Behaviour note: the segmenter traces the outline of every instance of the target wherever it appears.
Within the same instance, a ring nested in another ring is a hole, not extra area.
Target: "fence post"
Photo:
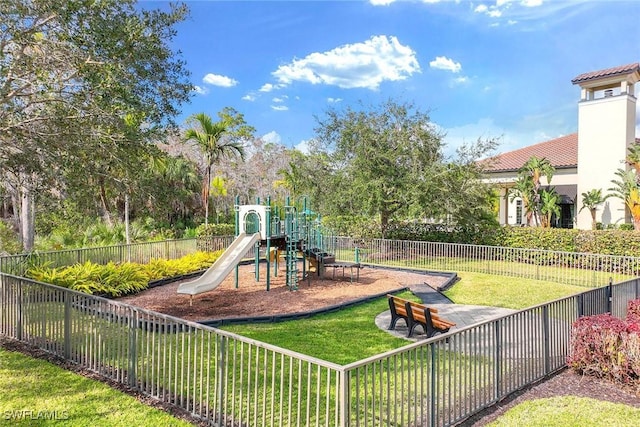
[[[434,342],[429,345],[431,352],[431,373],[430,396],[431,394],[430,403],[430,426],[436,426],[436,418],[437,402],[436,389],[437,377],[437,369],[436,365],[437,355]]]
[[[577,317],[579,318],[584,316],[584,293],[580,293],[578,296],[577,303]]]
[[[129,386],[133,388],[138,389],[137,384],[137,375],[136,371],[137,365],[137,338],[138,316],[138,311],[133,311],[129,316],[129,355],[128,372]]]
[[[612,315],[612,302],[613,286],[612,288],[613,282],[613,280],[610,276],[609,281],[609,283],[607,289],[607,312]]]
[[[341,368],[339,377],[340,379],[340,384],[337,399],[338,397],[339,415],[339,427],[349,427],[349,409],[350,405],[349,402],[350,398],[349,389],[350,389],[349,382],[349,372]]]
[[[64,291],[64,329],[64,355],[65,359],[70,360],[71,352],[71,295],[69,291]]]
[[[549,308],[547,304],[543,308],[543,325],[544,343],[543,341],[544,349],[544,371],[545,375],[550,374],[550,335],[550,329]]]
[[[495,364],[495,397],[496,401],[500,399],[501,395],[502,367],[502,363],[501,356],[502,352],[501,333],[501,328],[500,321],[496,320],[494,323],[495,345],[495,358],[494,356]]]
[[[219,340],[217,359],[217,379],[216,390],[218,402],[217,403],[217,411],[218,416],[217,425],[221,426],[225,425],[224,405],[225,397],[225,391],[224,387],[226,374],[225,356],[226,350],[226,337],[216,334],[216,340]]]
[[[23,337],[23,287],[20,282],[17,287],[18,288],[17,303],[17,308],[16,331],[16,336],[17,340],[22,341]]]

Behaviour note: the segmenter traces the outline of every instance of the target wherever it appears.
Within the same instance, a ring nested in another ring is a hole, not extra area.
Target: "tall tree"
[[[342,111],[328,110],[325,117],[318,120],[318,125],[315,130],[318,143],[329,154],[334,170],[333,177],[339,176],[341,183],[334,182],[330,187],[343,203],[350,202],[360,208],[358,213],[379,216],[383,237],[392,217],[415,202],[417,195],[427,185],[442,159],[442,137],[431,122],[428,115],[419,111],[413,104],[389,100],[380,105],[356,110],[349,107]]]
[[[205,113],[197,113],[189,119],[190,128],[185,131],[184,137],[185,141],[195,143],[204,157],[204,178],[202,186],[202,196],[205,213],[205,224],[208,224],[209,208],[209,195],[213,176],[212,172],[215,165],[225,159],[237,156],[244,160],[244,145],[246,140],[250,139],[255,131],[253,127],[246,124],[243,115],[228,107],[219,113],[219,121],[215,122]]]
[[[549,190],[540,190],[540,214],[541,224],[543,228],[550,228],[552,219],[554,215],[557,217],[559,216],[561,212],[559,203],[560,199],[559,195],[553,187]]]
[[[582,205],[579,212],[586,208],[590,212],[592,220],[592,230],[595,230],[597,225],[596,219],[597,207],[601,204],[606,200],[602,193],[602,189],[592,189],[587,192],[584,192],[581,194],[582,198]]]
[[[533,156],[519,169],[519,176],[520,176],[531,181],[531,195],[530,200],[534,217],[536,221],[536,225],[539,225],[541,221],[541,178],[546,177],[547,182],[550,186],[555,169],[546,157],[540,158]]]
[[[449,218],[448,223],[457,225],[469,230],[498,226],[497,216],[493,209],[496,195],[492,186],[482,181],[483,174],[482,165],[478,160],[485,157],[496,148],[497,141],[492,139],[479,139],[474,143],[466,143],[456,149],[456,157],[443,164],[438,173],[432,178],[432,182],[438,185],[430,185],[430,194],[425,198],[424,205],[429,208],[422,210],[429,212],[432,218]],[[442,203],[433,203],[439,199]]]
[[[640,188],[638,184],[638,178],[636,174],[635,169],[626,171],[627,170],[619,169],[614,173],[618,178],[611,181],[614,185],[614,186],[608,189],[610,191],[609,196],[622,199],[625,203],[632,217],[635,231],[640,231]]]
[[[192,89],[184,64],[168,46],[175,33],[174,26],[188,15],[186,6],[171,6],[167,12],[137,8],[134,0],[96,2],[87,0],[6,0],[0,3],[0,166],[13,170],[16,199],[21,201],[21,227],[24,249],[29,251],[33,245],[36,194],[43,185],[60,178],[62,169],[81,164],[85,171],[84,180],[102,173],[102,178],[111,178],[111,171],[95,159],[108,159],[108,164],[119,164],[118,169],[129,169],[127,159],[136,158],[136,150],[144,150],[149,136],[172,124],[180,103],[187,101]]]

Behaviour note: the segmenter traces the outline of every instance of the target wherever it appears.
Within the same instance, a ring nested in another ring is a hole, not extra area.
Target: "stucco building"
[[[582,204],[581,194],[594,189],[602,189],[604,195],[611,186],[617,169],[626,167],[625,162],[628,146],[639,141],[635,136],[636,116],[636,84],[640,79],[640,62],[626,65],[582,74],[573,79],[572,83],[580,87],[580,99],[578,103],[578,132],[501,154],[490,159],[486,164],[486,180],[496,184],[500,194],[498,218],[501,224],[520,225],[526,222],[522,200],[510,197],[510,190],[516,181],[518,171],[528,159],[534,156],[548,159],[556,170],[550,184],[561,196],[561,215],[553,221],[555,227],[591,229],[591,214],[586,208],[580,211]],[[598,208],[596,220],[604,225],[628,223],[630,219],[623,200],[617,198],[609,198]],[[543,176],[541,183],[545,186],[550,185]]]

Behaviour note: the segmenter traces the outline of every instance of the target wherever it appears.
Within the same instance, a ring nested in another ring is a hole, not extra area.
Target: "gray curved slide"
[[[260,240],[260,233],[249,235],[241,233],[226,250],[203,275],[194,280],[180,284],[176,293],[195,295],[215,289],[228,275],[231,271],[242,259],[247,252],[254,244]]]

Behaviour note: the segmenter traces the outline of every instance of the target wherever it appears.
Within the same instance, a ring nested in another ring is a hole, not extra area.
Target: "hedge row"
[[[105,265],[96,264],[91,262],[58,268],[39,266],[31,268],[27,273],[27,277],[41,282],[48,283],[86,293],[110,297],[119,297],[139,292],[147,288],[150,281],[180,276],[208,268],[221,255],[222,251],[212,253],[204,252],[197,252],[175,260],[153,259],[149,264],[128,263],[116,264],[112,262]]]
[[[387,239],[468,244],[537,249],[566,252],[591,253],[626,256],[640,256],[640,233],[630,230],[587,230],[528,227],[483,227],[471,228],[453,227],[445,225],[414,222],[391,223],[386,233]],[[323,219],[323,224],[335,234],[359,238],[381,238],[380,227],[374,220],[363,217],[332,216]],[[231,236],[235,234],[235,226],[231,224],[211,224],[198,226],[197,237],[220,236]]]
[[[570,346],[570,355],[567,361],[569,367],[581,374],[591,375],[610,380],[617,383],[637,387],[640,391],[640,300],[630,301],[626,320],[619,319],[607,314],[583,317],[574,322],[572,326]]]
[[[505,227],[480,229],[460,229],[437,224],[425,224],[404,223],[392,225],[387,234],[390,239],[442,242],[468,244],[475,244],[508,247],[540,249],[567,252],[592,253],[626,256],[640,256],[640,233],[630,230],[604,230],[548,229],[536,227]]]

